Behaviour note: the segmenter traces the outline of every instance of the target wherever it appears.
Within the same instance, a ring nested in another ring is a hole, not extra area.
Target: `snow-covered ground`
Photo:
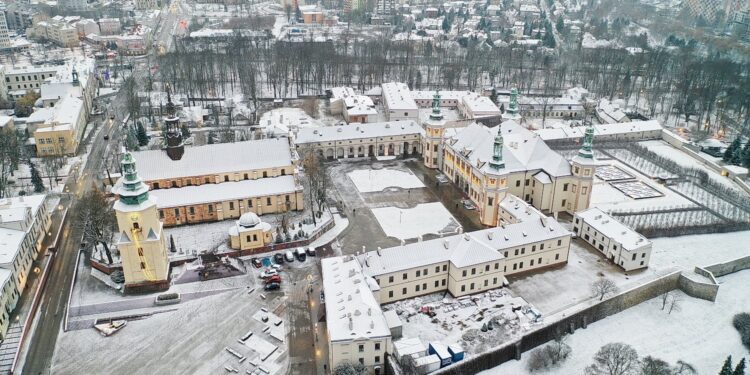
[[[407,209],[392,207],[375,208],[371,209],[381,227],[387,236],[403,239],[415,238],[425,234],[455,233],[458,222],[440,202],[431,202],[433,203],[420,204],[413,208]]]
[[[424,187],[423,182],[410,171],[404,171],[393,169],[359,169],[348,173],[347,175],[352,181],[360,192],[375,192],[382,191],[389,187],[398,187],[403,189],[420,188]]]
[[[419,338],[425,346],[432,342],[439,342],[447,345],[456,343],[463,347],[467,354],[475,354],[485,351],[490,347],[518,336],[532,325],[529,317],[520,311],[514,313],[511,308],[529,306],[522,298],[512,296],[507,289],[496,289],[470,297],[454,298],[449,295],[443,297],[443,293],[437,293],[384,305],[384,310],[396,310],[403,324],[402,334],[404,338]],[[418,311],[424,306],[429,306],[436,314],[434,318]],[[493,330],[481,332],[482,325],[493,321]]]
[[[658,208],[691,207],[695,206],[695,204],[676,193],[657,183],[637,171],[618,161],[614,160],[601,161],[603,164],[616,166],[634,177],[639,181],[660,192],[663,196],[659,197],[642,199],[634,199],[627,196],[607,182],[595,177],[591,200],[591,206],[595,206],[607,211],[623,211],[644,209],[645,208],[654,209]]]
[[[322,122],[312,118],[299,108],[294,108],[287,107],[283,108],[279,108],[263,113],[258,126],[267,134],[286,135],[291,131],[295,129],[320,127],[325,126]]]
[[[658,140],[640,142],[641,144],[651,151],[665,158],[667,158],[675,162],[684,167],[697,169],[706,171],[712,179],[729,187],[736,188],[738,187],[729,179],[722,176],[698,160],[663,141]]]
[[[578,330],[568,338],[568,343],[572,348],[571,356],[561,366],[545,373],[552,374],[581,374],[597,350],[606,343],[621,342],[633,346],[641,357],[650,355],[674,364],[678,360],[683,360],[695,366],[699,374],[712,374],[718,372],[726,356],[731,354],[735,358],[747,357],[748,351],[742,346],[739,335],[731,323],[732,317],[737,313],[750,311],[750,289],[750,270],[745,270],[718,279],[721,285],[716,303],[690,297],[681,292],[675,292],[681,301],[679,310],[674,311],[670,314],[661,310],[661,301],[658,297]],[[481,373],[482,375],[529,374],[526,366],[529,356],[526,352],[520,361],[513,360],[495,368]]]

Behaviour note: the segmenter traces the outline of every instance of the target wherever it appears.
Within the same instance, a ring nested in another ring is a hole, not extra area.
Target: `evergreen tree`
[[[493,103],[497,103],[497,92],[495,88],[493,88],[490,95],[490,98]]]
[[[564,22],[562,17],[559,17],[556,24],[556,28],[559,33],[562,33],[564,29]]]
[[[34,187],[34,192],[38,193],[43,192],[45,188],[41,177],[38,171],[33,163],[30,163],[31,181]]]
[[[144,127],[141,122],[137,122],[137,132],[136,136],[137,136],[138,143],[140,146],[144,146],[148,145],[149,141],[149,138]]]
[[[734,156],[734,154],[738,152],[740,148],[740,141],[739,137],[738,137],[734,139],[734,140],[726,150],[723,156],[723,161],[729,163],[731,162]]]
[[[746,362],[744,357],[741,360],[736,367],[733,372],[732,375],[745,375]]]
[[[176,246],[175,244],[173,235],[170,235],[170,251],[174,253],[175,252],[177,251]]]
[[[732,355],[728,356],[723,365],[719,373],[719,375],[733,375],[732,366],[732,360],[731,356]]]
[[[447,16],[444,18],[441,26],[443,31],[446,33],[447,33],[450,31],[451,27],[451,25],[449,21]]]
[[[750,168],[750,139],[745,145],[745,146],[742,151],[742,158],[741,156],[742,161],[741,165],[746,168]]]
[[[191,133],[187,125],[186,124],[182,124],[181,126],[181,130],[182,138],[185,139],[190,137]]]

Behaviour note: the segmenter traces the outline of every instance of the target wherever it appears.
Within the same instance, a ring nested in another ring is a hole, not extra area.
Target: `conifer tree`
[[[733,375],[732,366],[732,360],[731,356],[732,355],[728,356],[723,365],[719,373],[719,375]]]
[[[43,192],[45,188],[41,177],[38,171],[33,163],[30,163],[31,181],[34,187],[34,192],[38,193]]]

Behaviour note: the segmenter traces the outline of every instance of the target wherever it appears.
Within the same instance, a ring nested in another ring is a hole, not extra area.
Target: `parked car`
[[[280,271],[282,268],[282,266],[278,264],[273,263],[275,264],[273,264],[269,267],[278,271]]]
[[[266,284],[273,283],[281,283],[281,279],[280,275],[274,275],[264,280],[265,285]]]
[[[280,284],[278,283],[269,283],[264,286],[264,290],[268,291],[281,289],[280,288]]]
[[[304,249],[302,247],[298,247],[296,250],[295,254],[298,261],[303,262],[304,262],[306,258],[306,254]]]
[[[306,255],[311,256],[316,256],[316,249],[313,247],[311,246],[306,248]]]
[[[294,255],[292,251],[286,251],[284,257],[287,263],[288,262],[293,262],[294,260]]]
[[[278,275],[278,271],[276,269],[270,268],[272,269],[267,269],[261,272],[260,277],[265,279],[275,275]]]
[[[105,140],[109,140],[109,135],[107,134],[105,134],[103,138]]]
[[[437,174],[436,177],[437,182],[440,184],[444,184],[449,182],[450,181],[448,177],[443,174]]]
[[[253,258],[251,259],[252,265],[256,268],[261,268],[262,266],[262,265],[261,261],[257,258]]]
[[[283,264],[284,262],[284,255],[281,253],[276,253],[273,258],[274,258],[274,262],[277,264]]]

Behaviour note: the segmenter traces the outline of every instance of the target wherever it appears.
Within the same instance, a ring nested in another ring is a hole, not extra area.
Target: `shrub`
[[[162,294],[158,296],[157,295],[157,300],[162,301],[178,299],[179,298],[179,294],[177,293],[165,293],[167,294]]]
[[[541,348],[537,348],[531,352],[527,365],[527,369],[531,372],[537,371],[554,367],[565,361],[570,354],[571,350],[570,346],[565,343],[566,336],[564,336]]]
[[[734,316],[733,320],[733,324],[740,334],[743,345],[750,350],[750,313],[739,313]]]

